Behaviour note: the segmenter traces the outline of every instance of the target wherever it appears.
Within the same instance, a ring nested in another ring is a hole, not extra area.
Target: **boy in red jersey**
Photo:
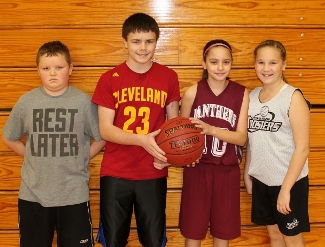
[[[125,47],[128,51],[128,59],[124,62],[101,76],[98,82],[92,101],[98,105],[100,131],[101,135],[107,142],[101,168],[100,189],[100,206],[102,231],[99,238],[100,242],[105,246],[126,246],[129,233],[132,213],[134,208],[137,225],[137,229],[140,243],[144,246],[149,247],[165,246],[166,241],[165,228],[165,213],[167,185],[166,181],[167,169],[155,169],[156,165],[160,167],[167,165],[167,160],[163,152],[156,143],[155,136],[160,132],[159,128],[165,122],[166,118],[170,119],[178,116],[180,95],[178,77],[173,70],[152,61],[159,35],[159,28],[157,23],[152,17],[142,13],[136,13],[127,18],[123,24],[122,31]]]

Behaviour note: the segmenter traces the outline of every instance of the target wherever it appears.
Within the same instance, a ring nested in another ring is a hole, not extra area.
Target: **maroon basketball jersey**
[[[227,86],[222,93],[217,96],[215,95],[209,86],[206,79],[204,79],[198,82],[197,91],[191,110],[191,116],[199,119],[210,125],[231,131],[235,131],[237,127],[240,112],[243,100],[245,89],[245,87],[235,82],[229,80]],[[220,140],[210,135],[205,135],[205,146],[200,163],[211,163],[221,165],[237,165],[241,162],[242,156],[242,147]]]

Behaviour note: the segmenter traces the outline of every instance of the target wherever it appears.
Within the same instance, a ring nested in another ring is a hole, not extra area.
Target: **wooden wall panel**
[[[230,75],[232,79],[244,85],[250,90],[260,85],[254,70],[253,50],[258,43],[266,39],[278,39],[285,45],[288,55],[288,64],[285,74],[290,84],[301,89],[314,106],[311,112],[311,152],[309,156],[310,166],[310,213],[312,232],[304,234],[307,247],[323,246],[325,241],[325,170],[323,163],[325,156],[325,71],[325,59],[323,55],[325,48],[325,26],[324,22],[325,4],[323,0],[292,0],[284,1],[280,0],[250,1],[230,0],[226,1],[216,0],[177,0],[159,1],[155,0],[133,1],[115,0],[117,1],[45,0],[36,2],[31,0],[15,0],[0,2],[0,131],[8,115],[10,110],[21,95],[41,84],[35,70],[35,56],[40,45],[50,40],[60,40],[69,46],[75,68],[71,80],[71,84],[92,95],[99,77],[106,70],[124,61],[128,55],[123,45],[121,34],[121,26],[126,17],[136,12],[145,12],[155,17],[161,28],[161,35],[154,58],[160,63],[173,68],[179,75],[181,94],[200,79],[202,71],[201,64],[203,46],[211,39],[221,38],[229,41],[233,48],[234,65]],[[17,214],[17,198],[20,181],[20,171],[22,160],[0,141],[0,247],[18,247]],[[170,167],[168,181],[167,212],[167,235],[169,239],[167,246],[173,247],[184,246],[184,240],[177,227],[179,206],[182,184],[182,168]],[[241,180],[241,190],[242,236],[232,241],[230,247],[242,246],[249,247],[267,247],[269,242],[265,228],[250,224],[250,213],[251,197],[246,192]],[[91,202],[94,227],[98,227],[99,201],[99,173],[102,153],[92,160],[89,165],[90,173]],[[139,247],[133,218],[132,229],[127,247]],[[207,232],[207,237],[202,243],[202,247],[212,246],[212,240]]]
[[[6,67],[9,65],[13,67],[36,67],[36,54],[38,49],[43,43],[54,40],[59,40],[66,44],[69,48],[74,66],[114,66],[124,61],[127,56],[127,52],[124,46],[121,34],[121,28],[109,27],[107,28],[87,28],[79,29],[75,28],[61,29],[24,29],[20,30],[16,29],[8,29],[0,30],[0,42],[2,42],[0,53],[0,67]],[[162,56],[164,64],[178,64],[178,38],[177,29],[163,28],[161,31],[161,38],[157,45],[156,56],[158,60]]]
[[[323,123],[325,122],[325,115],[323,110],[318,110],[316,109],[311,111],[311,147],[317,149],[322,148],[320,149],[324,148],[325,142],[324,144],[324,139],[325,131]],[[2,127],[7,119],[8,114],[9,113],[0,115],[0,128],[2,131]],[[10,150],[2,141],[0,144],[0,151],[10,151]],[[2,132],[1,131],[0,136],[1,137],[2,136]]]
[[[314,105],[321,105],[325,104],[325,80],[322,78],[325,78],[325,70],[321,69],[316,70],[314,69],[294,69],[290,68],[285,70],[285,75],[290,84],[302,90],[306,98]],[[188,87],[192,85],[197,83],[201,78],[203,70],[200,66],[193,67],[187,68],[182,68],[174,66],[169,66],[177,72],[179,78],[181,95],[182,95]],[[261,86],[261,82],[257,79],[256,74],[254,69],[250,68],[233,68],[230,73],[230,78],[235,81],[243,85],[250,91],[256,87]],[[76,88],[80,85],[75,84]],[[315,93],[315,88],[317,89]]]
[[[323,110],[318,110],[320,111],[315,110],[316,114],[311,113],[311,120],[310,139],[310,145],[315,148],[317,148],[320,150],[324,150],[324,146],[325,144],[324,140],[325,140],[324,134],[323,134],[325,130],[324,126],[325,120],[325,111]]]
[[[280,28],[220,27],[208,27],[196,28],[192,27],[190,28],[161,28],[161,37],[158,42],[156,53],[154,57],[158,62],[166,65],[193,66],[197,66],[201,65],[203,47],[209,40],[220,38],[227,40],[232,45],[234,61],[233,66],[243,68],[253,68],[254,64],[253,59],[253,50],[260,42],[266,39],[276,39],[281,41],[285,45],[287,52],[288,67],[313,68],[325,68],[325,57],[320,55],[325,49],[325,29],[295,29],[291,28],[285,29]],[[2,49],[0,49],[0,67],[35,67],[35,58],[38,48],[45,42],[53,40],[60,40],[65,43],[70,47],[73,62],[74,66],[89,66],[93,67],[114,66],[125,60],[126,54],[121,35],[121,28],[111,27],[105,28],[87,28],[79,29],[75,28],[59,29],[51,28],[53,29],[0,29],[0,42]],[[242,37],[249,37],[243,42]]]
[[[145,12],[152,15],[163,25],[250,25],[261,26],[284,25],[324,25],[321,17],[325,15],[324,2],[320,0],[299,1],[291,0],[266,0],[260,1],[256,0],[248,1],[230,0],[226,1],[218,0],[203,0],[199,1],[193,0],[175,0],[161,1],[155,0],[133,1],[116,0],[114,1],[91,1],[71,0],[67,1],[61,0],[54,1],[48,0],[39,1],[37,4],[33,1],[17,0],[5,2],[0,4],[0,15],[2,18],[1,25],[6,26],[42,26],[43,28],[49,26],[64,26],[77,25],[81,26],[88,25],[121,25],[126,17],[136,12]]]
[[[263,227],[245,228],[245,226],[242,230],[242,236],[237,239],[230,241],[229,247],[237,247],[235,246],[248,247],[256,246],[261,247],[269,247],[269,242],[266,229]],[[307,247],[322,247],[325,240],[325,227],[322,225],[313,225],[310,233],[304,233],[305,240]],[[18,231],[0,231],[0,246],[7,247],[18,247],[17,243],[19,242],[19,236]],[[167,235],[168,241],[167,246],[173,246],[177,247],[184,246],[184,242],[185,240],[180,233],[179,229],[167,229]],[[129,238],[129,242],[126,247],[141,247],[138,241],[136,231],[132,228]],[[212,247],[212,238],[210,238],[209,232],[208,232],[204,241],[202,241],[202,247]],[[102,245],[96,242],[95,247],[101,247]],[[56,240],[54,240],[53,246],[56,246]]]
[[[15,70],[0,70],[0,97],[1,99],[0,110],[6,108],[12,108],[21,95],[41,85],[36,69],[32,68],[33,69]],[[308,100],[314,105],[320,105],[325,104],[325,75],[325,70],[321,69],[317,70],[313,69],[286,69],[285,75],[291,85],[301,89]],[[102,68],[93,68],[95,69],[77,67],[73,71],[70,82],[72,85],[92,95],[95,89],[98,80],[101,74],[112,67]],[[188,87],[198,82],[202,75],[202,68],[182,68],[171,66],[177,73],[179,78],[181,94],[183,94]],[[245,86],[250,91],[254,88],[261,85],[260,81],[256,78],[255,70],[250,68],[248,69],[242,68],[244,69],[231,69],[230,78]],[[317,88],[317,92],[315,92],[315,88]]]
[[[19,190],[20,182],[20,172],[23,160],[23,158],[11,152],[5,153],[7,154],[2,153],[0,157],[0,191],[10,191]],[[89,188],[95,190],[99,190],[99,181],[100,167],[103,153],[100,153],[90,161],[89,167],[90,177]],[[177,189],[182,188],[182,168],[176,167],[171,167],[169,170],[168,184],[168,188],[175,188]]]
[[[0,212],[2,216],[0,219],[0,229],[10,230],[14,230],[18,229],[17,221],[18,223],[17,193],[7,192],[2,192],[0,195]],[[325,202],[323,199],[325,196],[325,190],[315,187],[310,187],[309,206],[309,211],[310,221],[313,223],[325,223]],[[166,221],[166,227],[170,229],[177,228],[178,224],[179,209],[181,194],[181,189],[176,190],[169,190],[167,194]],[[253,226],[250,220],[251,196],[246,193],[247,190],[241,189],[241,220],[242,226]],[[99,217],[99,191],[92,191],[90,195],[91,213],[94,227],[98,227]],[[133,217],[131,227],[137,227]]]
[[[12,153],[11,154],[5,155],[0,156],[0,191],[8,191],[19,190],[20,182],[20,174],[23,158]],[[325,160],[325,151],[312,151],[309,156],[309,181],[311,186],[324,185],[325,183],[325,167],[322,162]],[[100,166],[102,158],[102,153],[91,160],[89,166],[90,175],[90,179],[89,186],[91,190],[99,190],[99,180]],[[170,167],[169,172],[168,181],[167,179],[169,189],[182,189],[182,178],[183,168],[175,167]],[[245,156],[241,164],[240,163],[242,178],[244,168]],[[244,187],[244,183],[241,179],[241,187]]]
[[[202,51],[204,46],[209,40],[221,38],[227,40],[232,46],[234,59],[233,66],[246,67],[252,67],[254,64],[253,49],[262,41],[268,39],[273,39],[281,41],[286,48],[287,52],[287,62],[289,67],[304,67],[308,66],[317,67],[323,67],[325,63],[323,59],[315,59],[325,48],[325,43],[323,43],[321,36],[325,37],[325,30],[303,29],[260,28],[227,28],[199,28],[193,29],[189,28],[180,30],[180,52],[179,65],[191,65],[195,64],[202,59]]]

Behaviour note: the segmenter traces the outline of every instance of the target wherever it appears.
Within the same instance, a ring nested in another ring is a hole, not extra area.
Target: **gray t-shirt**
[[[8,119],[3,128],[3,136],[12,141],[19,140],[26,134],[26,150],[24,156],[24,160],[21,171],[21,184],[19,194],[19,198],[25,200],[39,203],[45,207],[49,207],[70,205],[82,203],[89,200],[89,187],[88,189],[89,176],[88,165],[89,161],[90,137],[97,141],[101,139],[99,135],[97,106],[91,102],[91,97],[75,87],[69,86],[66,92],[59,96],[54,97],[47,94],[42,87],[37,88],[23,95],[17,102],[12,110]]]

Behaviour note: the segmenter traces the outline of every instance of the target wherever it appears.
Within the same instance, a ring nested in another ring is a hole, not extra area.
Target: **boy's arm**
[[[90,146],[90,159],[91,159],[97,155],[104,147],[106,143],[106,141],[102,140],[98,140],[100,141],[93,141]]]
[[[179,101],[174,101],[170,103],[166,106],[167,118],[168,120],[179,116]]]
[[[168,120],[179,116],[179,101],[174,101],[172,102],[171,102],[166,106],[167,118]],[[163,161],[157,160],[155,157],[153,165],[157,169],[162,170],[164,168],[169,166],[170,164],[166,162],[161,162]]]
[[[25,150],[25,145],[21,140],[13,141],[9,140],[3,136],[2,135],[2,139],[5,144],[10,148],[18,155],[22,157],[24,156]]]
[[[165,153],[160,149],[155,140],[155,136],[159,134],[160,130],[155,131],[144,135],[129,133],[119,128],[114,125],[115,111],[111,109],[98,105],[99,125],[100,132],[102,139],[115,143],[123,145],[134,145],[143,147],[146,151],[154,157],[166,163],[167,159],[164,155]]]

